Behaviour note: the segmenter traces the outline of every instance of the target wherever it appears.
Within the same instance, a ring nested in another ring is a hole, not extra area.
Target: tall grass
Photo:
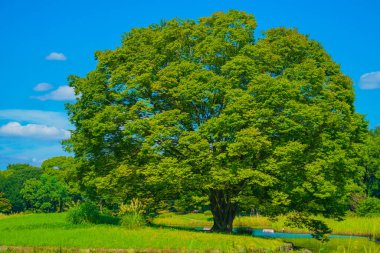
[[[88,224],[72,225],[66,221],[66,214],[33,214],[24,216],[10,217],[0,220],[0,245],[17,246],[45,246],[66,247],[89,248],[116,248],[139,249],[165,249],[188,250],[215,250],[232,251],[251,250],[261,248],[273,250],[286,243],[278,240],[256,238],[245,236],[238,236],[197,232],[181,231],[173,229],[147,228],[136,230],[129,230],[120,226],[110,225],[98,225]]]
[[[380,244],[375,244],[377,243],[372,242],[365,238],[353,238],[349,239],[330,239],[328,242],[322,243],[314,239],[287,239],[286,241],[291,243],[301,248],[306,248],[310,250],[314,253],[380,253]]]

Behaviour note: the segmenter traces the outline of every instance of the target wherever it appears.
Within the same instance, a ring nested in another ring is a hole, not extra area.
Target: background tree
[[[46,160],[41,164],[41,168],[44,173],[48,175],[57,177],[57,178],[65,188],[67,191],[68,196],[73,202],[77,202],[83,200],[83,193],[80,188],[78,182],[76,171],[77,164],[73,157],[57,156],[59,157],[53,157]]]
[[[370,131],[368,142],[366,149],[366,154],[364,155],[365,159],[365,166],[364,164],[365,169],[364,182],[365,187],[367,196],[375,197],[380,198],[380,128],[379,126],[374,129]]]
[[[27,204],[20,193],[21,188],[22,189],[24,182],[30,179],[34,178],[38,179],[42,173],[40,168],[36,167],[26,164],[10,164],[4,172],[3,171],[4,181],[0,185],[0,192],[3,192],[12,205],[12,212],[19,212],[23,211],[27,208]]]
[[[219,12],[198,21],[176,19],[144,28],[133,29],[124,35],[120,48],[96,53],[98,67],[82,78],[72,75],[69,80],[77,95],[77,102],[67,106],[71,122],[76,128],[66,146],[74,152],[79,161],[78,176],[92,198],[101,198],[107,203],[128,199],[138,195],[156,202],[176,198],[190,192],[199,197],[207,196],[214,219],[213,231],[231,231],[233,220],[238,211],[239,203],[254,203],[270,215],[292,211],[304,214],[320,214],[336,217],[342,215],[347,207],[347,190],[361,172],[356,158],[367,133],[367,126],[362,117],[356,113],[353,105],[354,95],[351,81],[318,43],[292,29],[279,28],[268,30],[258,41],[254,40],[255,19],[252,15],[236,11],[225,13]]]
[[[64,206],[66,202],[70,200],[67,195],[67,190],[64,184],[61,183],[56,176],[51,176],[44,174],[38,179],[33,178],[28,180],[24,183],[23,187],[20,192],[23,197],[27,203],[30,209],[37,211],[48,212],[62,212]]]
[[[1,191],[0,193],[0,213],[4,213],[7,214],[11,212],[12,208],[12,206],[10,202]]]

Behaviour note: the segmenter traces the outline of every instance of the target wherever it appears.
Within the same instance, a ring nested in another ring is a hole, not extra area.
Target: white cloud
[[[48,56],[47,55],[45,59],[48,60],[52,60],[63,61],[67,60],[66,56],[63,53],[54,52],[50,53]]]
[[[39,83],[32,89],[35,91],[46,91],[51,89],[54,87],[50,84],[48,83]]]
[[[70,128],[70,124],[65,113],[55,112],[51,111],[33,110],[0,110],[0,120],[20,121],[25,122],[37,124],[50,126],[54,126],[58,128],[66,128],[64,129]]]
[[[53,100],[58,101],[71,100],[75,100],[76,98],[73,88],[68,86],[60,86],[59,88],[49,93],[42,96],[34,96],[31,98],[42,100],[40,101]]]
[[[360,78],[359,87],[362,89],[366,89],[370,90],[372,89],[376,89],[380,88],[380,71],[376,71],[378,72],[372,72],[363,74]]]
[[[58,140],[62,139],[66,139],[70,137],[70,132],[66,130],[54,127],[50,127],[45,125],[31,124],[22,125],[18,122],[9,122],[9,123],[0,127],[0,135],[5,136],[23,137],[49,139],[54,139]]]

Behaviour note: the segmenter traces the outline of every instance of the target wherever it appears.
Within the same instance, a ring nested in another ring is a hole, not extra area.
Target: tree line
[[[42,163],[41,167],[37,167],[26,164],[9,164],[5,171],[0,171],[0,213],[15,213],[28,211],[39,212],[62,212],[66,210],[70,207],[83,200],[83,195],[79,188],[75,173],[75,163],[74,158],[61,156],[48,159]]]

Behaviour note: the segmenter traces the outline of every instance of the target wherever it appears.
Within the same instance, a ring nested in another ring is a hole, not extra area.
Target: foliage
[[[127,213],[123,215],[121,219],[121,225],[126,228],[129,229],[136,229],[144,227],[146,225],[146,221],[144,216],[142,214],[134,213]]]
[[[27,164],[10,164],[5,171],[0,171],[0,191],[6,195],[12,206],[12,212],[20,212],[28,210],[47,212],[61,212],[71,205],[81,201],[83,199],[83,195],[79,187],[78,181],[76,177],[76,163],[74,157],[65,157],[61,156],[48,159],[42,163],[42,168],[35,167]]]
[[[129,205],[122,204],[120,207],[119,215],[123,215],[127,213],[143,214],[146,213],[145,208],[146,208],[144,204],[138,199],[137,198],[133,198],[130,203]]]
[[[179,212],[190,212],[196,210],[203,210],[203,209],[208,207],[209,203],[208,198],[206,197],[202,197],[197,194],[194,194],[194,192],[188,192],[182,194],[175,199],[172,206],[173,210]]]
[[[7,214],[11,212],[12,208],[12,206],[9,200],[5,197],[4,193],[0,192],[0,213],[4,213]]]
[[[328,227],[324,221],[303,215],[299,213],[293,213],[289,214],[288,219],[286,225],[290,226],[301,227],[305,227],[307,230],[312,231],[312,237],[316,239],[321,241],[324,242],[328,241],[328,235],[332,233],[332,229]]]
[[[39,180],[34,178],[25,181],[22,189],[21,189],[20,193],[26,201],[29,207],[34,210],[45,212],[62,212],[64,208],[66,202],[70,200],[68,197],[68,191],[65,185],[61,182],[60,182],[56,176],[50,176],[46,174],[42,174]]]
[[[7,168],[3,173],[3,179],[0,178],[4,182],[0,182],[0,192],[2,192],[6,195],[8,200],[11,202],[12,208],[12,212],[20,212],[25,210],[30,207],[23,198],[20,192],[23,187],[24,182],[30,179],[38,179],[43,172],[37,167],[32,166],[27,164],[10,164]]]
[[[371,197],[364,199],[359,205],[357,209],[357,213],[361,216],[380,216],[380,199],[379,199],[375,197]]]
[[[370,131],[366,145],[365,149],[363,149],[361,156],[364,169],[365,167],[364,180],[364,187],[366,191],[367,196],[380,198],[380,126],[377,126],[376,128]]]
[[[318,43],[301,34],[295,29],[277,28],[268,30],[255,42],[254,35],[256,21],[252,15],[236,11],[219,12],[198,21],[176,19],[147,27],[133,29],[125,35],[119,48],[96,53],[97,67],[83,78],[72,76],[68,80],[78,96],[76,103],[66,105],[75,129],[66,144],[67,149],[73,151],[78,159],[78,176],[90,197],[108,205],[129,201],[134,197],[147,200],[148,208],[156,206],[160,203],[176,200],[190,192],[196,197],[207,197],[214,217],[213,231],[230,231],[240,203],[248,203],[271,215],[293,211],[337,217],[343,215],[348,206],[348,190],[359,181],[362,171],[357,158],[367,135],[367,125],[354,109],[354,94],[351,81]]]
[[[123,203],[120,207],[119,215],[121,215],[121,225],[129,229],[135,229],[143,227],[146,223],[146,220],[144,216],[145,212],[145,206],[139,199],[135,198],[133,198],[129,205],[124,205]]]
[[[101,215],[99,210],[97,206],[94,203],[90,202],[85,202],[79,205],[80,206],[73,207],[68,211],[67,216],[67,221],[71,223],[72,224],[86,224],[88,223],[95,224],[99,223]]]
[[[75,159],[72,157],[59,156],[57,157],[53,157],[46,160],[42,163],[41,168],[44,173],[52,176],[56,176],[62,184],[66,185],[68,195],[73,202],[77,202],[83,200],[82,192],[80,189],[76,175],[76,169],[77,165]]]

